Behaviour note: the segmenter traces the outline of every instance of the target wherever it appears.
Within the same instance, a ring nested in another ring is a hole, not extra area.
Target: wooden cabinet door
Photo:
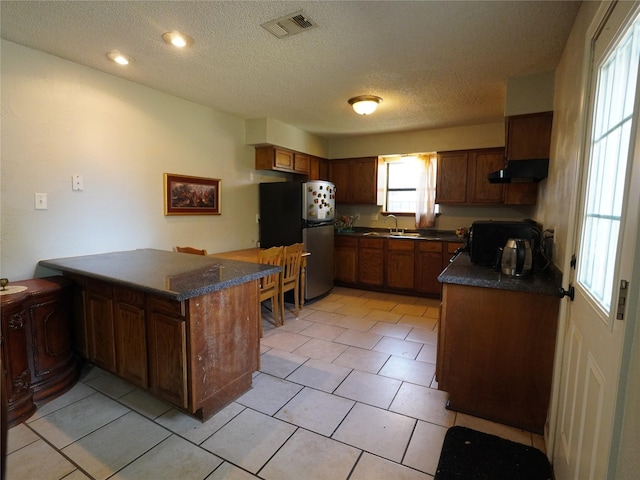
[[[348,160],[331,160],[329,164],[330,181],[336,186],[335,191],[336,203],[350,203],[350,164]]]
[[[147,343],[144,294],[140,291],[115,286],[115,335],[117,372],[120,377],[142,388],[148,388]]]
[[[437,164],[436,203],[445,204],[464,204],[467,200],[468,155],[468,151],[454,151],[438,153]]]
[[[357,281],[357,262],[358,252],[357,239],[353,237],[336,236],[334,239],[334,254],[335,276],[335,280],[343,282],[355,284]]]
[[[504,167],[504,149],[501,148],[470,151],[468,163],[468,203],[481,204],[502,204],[504,200],[504,189],[503,184],[490,183],[487,178],[488,174]]]
[[[509,161],[532,159],[549,158],[552,128],[553,112],[542,112],[532,114],[512,116],[506,119],[506,151]],[[534,205],[537,201],[538,183],[512,183],[505,185],[505,205]]]
[[[52,395],[66,387],[69,382],[67,378],[75,377],[77,365],[73,357],[72,320],[70,308],[71,302],[70,292],[68,288],[61,288],[36,298],[29,306],[29,344],[31,372],[32,377],[31,381],[34,392],[34,400],[39,401]],[[58,380],[65,380],[63,385],[57,383]]]
[[[415,240],[397,240],[389,239],[387,245],[387,286],[394,288],[405,289],[410,290],[414,289],[414,279],[415,257],[414,248],[415,244]]]
[[[274,167],[279,169],[292,170],[294,169],[294,152],[278,148],[276,148],[275,151]]]
[[[189,404],[187,381],[186,335],[186,319],[170,311],[174,309],[178,310],[180,303],[149,296],[148,301],[148,334],[149,356],[149,387],[156,395],[184,408],[188,408]]]
[[[87,283],[88,290],[86,297],[88,340],[89,360],[98,366],[112,373],[116,373],[116,364],[115,341],[112,288],[109,284],[92,280]]]
[[[27,351],[26,324],[29,315],[23,306],[23,301],[13,305],[3,305],[1,315],[1,327],[0,331],[1,341],[2,368],[0,374],[2,383],[1,388],[6,391],[8,403],[6,412],[2,412],[2,416],[7,415],[8,426],[11,426],[28,418],[35,410],[30,380],[31,379]]]
[[[293,169],[297,173],[308,175],[309,173],[310,163],[310,159],[309,155],[304,154],[295,152],[294,157]]]
[[[361,158],[343,159],[331,160],[329,164],[330,171],[329,173],[330,181],[336,185],[336,203],[364,204],[377,205],[377,171],[378,161],[377,157],[363,157]]]
[[[327,182],[330,178],[329,173],[329,162],[328,160],[323,158],[319,158],[318,179],[323,180],[327,180]]]
[[[255,168],[258,170],[273,170],[289,172],[294,172],[294,152],[292,151],[272,146],[267,146],[265,147],[257,147],[255,150]]]
[[[442,270],[442,242],[419,241],[417,245],[416,264],[416,289],[420,292],[434,294],[439,294],[441,290],[441,285],[437,278]]]
[[[382,286],[384,282],[384,239],[362,238],[359,239],[358,258],[358,283],[376,286]]]
[[[309,160],[309,170],[308,179],[311,180],[318,180],[322,179],[320,176],[320,160],[318,157],[314,157],[312,156]]]
[[[540,159],[549,158],[550,150],[552,128],[553,112],[541,112],[531,114],[519,115],[507,117],[506,122],[506,154],[508,160]]]
[[[350,203],[376,205],[377,203],[377,173],[378,161],[377,157],[353,158],[351,166],[351,187]]]

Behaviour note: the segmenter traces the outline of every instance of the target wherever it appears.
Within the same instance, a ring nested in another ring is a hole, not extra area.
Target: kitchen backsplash
[[[435,229],[442,230],[454,230],[460,227],[468,228],[475,220],[521,220],[533,217],[535,211],[534,207],[506,207],[502,206],[499,208],[440,205],[440,214],[437,218]],[[386,216],[381,213],[381,207],[365,205],[337,205],[337,216],[357,216],[353,226],[358,227],[389,228],[395,227],[395,221],[389,220],[385,223]],[[408,230],[415,229],[415,218],[411,216],[397,216],[398,228]]]

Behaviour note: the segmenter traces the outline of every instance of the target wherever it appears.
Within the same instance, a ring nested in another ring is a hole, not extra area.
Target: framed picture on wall
[[[164,197],[165,215],[220,215],[220,179],[189,176],[166,173],[164,175]]]

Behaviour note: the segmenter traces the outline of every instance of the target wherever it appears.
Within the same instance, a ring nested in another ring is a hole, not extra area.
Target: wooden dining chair
[[[193,254],[206,256],[208,254],[207,253],[206,249],[198,249],[191,247],[183,247],[175,246],[176,252]]]
[[[259,299],[260,303],[259,324],[259,333],[261,338],[263,336],[262,329],[262,302],[266,300],[271,300],[271,309],[273,313],[275,327],[279,326],[279,300],[280,272],[279,272],[260,278],[260,284]],[[277,266],[281,266],[283,255],[283,246],[273,247],[268,249],[260,250],[259,255],[259,263]]]
[[[284,247],[283,251],[282,270],[280,280],[280,291],[281,325],[284,325],[285,308],[284,305],[284,294],[288,291],[294,290],[294,298],[295,316],[299,316],[299,281],[301,258],[303,250],[303,243],[297,243]]]

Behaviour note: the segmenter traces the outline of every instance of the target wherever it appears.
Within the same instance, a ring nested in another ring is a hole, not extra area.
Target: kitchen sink
[[[410,232],[393,232],[389,234],[392,238],[393,237],[415,238],[420,236],[420,233]]]

